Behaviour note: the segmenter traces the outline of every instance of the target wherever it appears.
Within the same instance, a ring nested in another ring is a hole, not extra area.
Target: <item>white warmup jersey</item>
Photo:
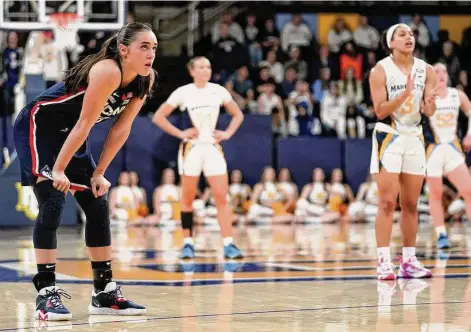
[[[447,88],[447,94],[445,98],[436,98],[436,111],[433,116],[430,117],[430,125],[435,139],[435,143],[453,143],[457,138],[457,128],[460,105],[460,100],[458,92],[455,88]]]
[[[396,134],[403,132],[421,135],[421,124],[422,116],[420,111],[425,87],[426,78],[427,64],[422,59],[414,58],[414,63],[411,70],[411,75],[415,77],[415,85],[412,92],[407,99],[403,102],[401,106],[392,113],[387,124],[390,129],[381,125],[378,129]],[[393,61],[392,57],[388,56],[379,62],[386,74],[386,87],[388,96],[388,100],[393,100],[402,93],[406,89],[407,81],[407,77],[396,65]]]
[[[394,111],[390,116],[376,123],[373,138],[373,145],[370,169],[371,173],[379,173],[383,167],[388,173],[403,173],[415,175],[424,175],[426,161],[425,154],[425,150],[421,124],[422,120],[421,105],[424,93],[426,80],[427,65],[422,59],[414,58],[414,63],[411,69],[411,75],[415,77],[414,86],[412,92],[399,108]],[[385,71],[388,100],[392,100],[399,96],[406,88],[407,82],[407,75],[400,70],[393,61],[393,59],[390,55],[379,62]]]
[[[198,88],[193,84],[188,84],[177,89],[171,94],[166,103],[174,107],[178,107],[182,110],[187,110],[193,126],[198,130],[199,136],[187,142],[182,142],[179,155],[179,175],[198,176],[203,172],[207,176],[224,175],[227,171],[227,166],[221,148],[214,140],[213,135],[219,116],[221,106],[230,102],[232,98],[228,91],[223,87],[217,84],[207,83],[204,88]]]
[[[427,176],[441,177],[453,170],[465,162],[465,158],[459,141],[457,135],[457,129],[460,106],[460,100],[458,91],[454,88],[447,88],[447,95],[443,98],[436,98],[436,112],[429,119],[430,132],[426,132],[427,142]]]

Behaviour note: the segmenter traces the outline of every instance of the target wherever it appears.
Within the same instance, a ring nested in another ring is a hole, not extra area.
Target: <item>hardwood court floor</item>
[[[30,229],[0,231],[0,296],[3,307],[0,317],[0,331],[58,331],[62,330],[85,331],[180,331],[184,332],[211,331],[405,331],[471,331],[471,227],[467,224],[453,227],[450,231],[453,248],[445,253],[435,250],[435,239],[430,225],[421,225],[418,240],[418,255],[424,264],[433,270],[435,277],[429,280],[399,280],[395,282],[378,282],[375,278],[375,241],[373,225],[352,225],[348,231],[341,232],[335,225],[237,227],[234,233],[235,242],[247,253],[247,258],[241,261],[226,261],[222,259],[221,239],[217,231],[206,228],[198,228],[196,242],[199,257],[189,262],[181,262],[177,257],[183,239],[179,229],[140,228],[116,229],[113,234],[114,252],[113,268],[115,278],[123,287],[124,295],[149,308],[145,317],[88,316],[87,309],[91,294],[91,272],[81,234],[72,228],[61,229],[59,237],[58,285],[71,295],[72,299],[63,301],[74,314],[71,322],[36,322],[32,319],[35,297],[35,291],[30,281],[35,271]],[[392,247],[393,252],[400,253],[400,235],[395,224]]]

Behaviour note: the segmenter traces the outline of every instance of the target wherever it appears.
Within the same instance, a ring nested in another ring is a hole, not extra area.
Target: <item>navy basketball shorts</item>
[[[14,130],[14,138],[15,146],[20,163],[21,171],[21,182],[23,186],[32,186],[37,182],[37,178],[41,176],[52,179],[52,172],[54,164],[65,141],[78,119],[74,118],[64,110],[64,112],[50,111],[46,108],[43,108],[38,104],[31,103],[22,110],[15,121]],[[90,180],[96,166],[91,154],[88,139],[73,156],[65,171],[66,176],[68,177],[71,183],[70,189],[78,191],[82,191],[90,188]]]

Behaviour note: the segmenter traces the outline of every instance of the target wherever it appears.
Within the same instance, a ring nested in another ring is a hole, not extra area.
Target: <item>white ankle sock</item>
[[[448,235],[447,234],[447,233],[445,225],[441,225],[443,226],[439,226],[435,228],[436,233],[437,237],[438,238],[440,234]]]
[[[193,241],[192,237],[185,237],[184,240],[184,244],[189,244],[193,245]]]
[[[231,237],[225,237],[223,240],[224,246],[226,246],[232,243],[233,243],[233,238]]]
[[[377,252],[378,260],[383,259],[383,261],[387,262],[391,262],[390,248],[388,247],[379,247],[378,249],[377,247]]]
[[[405,261],[415,256],[416,254],[416,248],[414,247],[403,247],[402,254],[403,252],[403,260]]]

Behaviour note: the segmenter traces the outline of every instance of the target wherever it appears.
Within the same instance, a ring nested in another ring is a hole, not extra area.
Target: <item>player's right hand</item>
[[[463,142],[463,147],[465,151],[465,152],[469,152],[471,149],[471,135],[468,135],[463,139],[462,144]]]
[[[70,182],[69,180],[63,171],[57,171],[53,170],[52,172],[53,184],[54,188],[62,192],[64,192],[66,195],[70,187]]]
[[[182,131],[179,137],[182,140],[187,140],[192,139],[198,137],[198,131],[195,127],[187,129],[183,131]]]

